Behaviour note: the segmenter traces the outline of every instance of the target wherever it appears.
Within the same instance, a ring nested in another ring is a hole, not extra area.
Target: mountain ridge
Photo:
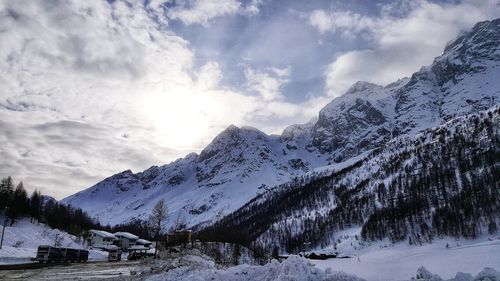
[[[223,131],[198,155],[193,153],[163,166],[154,166],[137,174],[127,171],[112,176],[87,189],[65,198],[60,201],[83,209],[103,223],[117,224],[137,219],[145,219],[158,199],[165,199],[173,217],[179,217],[188,226],[211,223],[235,210],[255,196],[274,186],[321,167],[343,162],[362,153],[376,148],[397,136],[415,134],[424,129],[437,126],[454,117],[488,109],[500,101],[500,86],[494,77],[500,77],[500,19],[477,23],[472,30],[464,33],[445,47],[444,54],[436,58],[430,66],[424,67],[410,77],[401,79],[384,87],[366,82],[357,82],[343,95],[333,100],[320,111],[316,122],[289,126],[278,136],[270,136],[255,128],[230,126]]]

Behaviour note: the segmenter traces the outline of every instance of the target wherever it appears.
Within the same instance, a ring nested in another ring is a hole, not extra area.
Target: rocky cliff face
[[[330,154],[330,158],[336,162],[342,161],[369,149],[376,147],[397,135],[412,133],[438,125],[457,116],[486,110],[498,102],[500,88],[496,77],[500,77],[500,18],[496,20],[478,23],[471,31],[463,34],[445,48],[443,55],[436,58],[431,66],[424,67],[409,78],[403,79],[384,87],[364,82],[357,82],[342,96],[334,100],[320,111],[319,118],[313,129],[311,144],[323,153]]]
[[[319,167],[344,161],[383,144],[397,136],[414,134],[424,129],[436,126],[454,117],[484,110],[497,104],[500,98],[500,18],[492,21],[478,23],[470,32],[464,33],[446,47],[442,56],[436,58],[431,66],[424,67],[409,78],[404,78],[384,87],[365,82],[357,82],[343,95],[333,100],[320,111],[317,121],[286,128],[281,136],[269,136],[255,128],[230,126],[218,136],[198,155],[193,153],[164,166],[151,168],[136,174],[126,171],[110,177],[87,189],[62,200],[62,202],[82,208],[104,223],[114,224],[137,219],[144,219],[158,200],[165,199],[172,217],[179,218],[189,226],[205,222],[209,223],[237,209],[256,195],[275,185],[286,181]],[[172,219],[169,224],[177,223]]]

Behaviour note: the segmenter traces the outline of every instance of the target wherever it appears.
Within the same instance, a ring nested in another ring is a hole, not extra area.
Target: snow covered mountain
[[[472,31],[463,34],[445,48],[443,55],[436,58],[431,66],[424,67],[409,78],[402,79],[383,87],[365,82],[357,82],[342,96],[334,100],[320,111],[318,122],[314,125],[312,144],[322,152],[330,152],[336,163],[368,149],[376,147],[397,135],[417,132],[423,129],[435,126],[454,117],[487,109],[499,102],[500,86],[498,79],[500,75],[500,18],[492,21],[482,22],[475,25]]]
[[[281,136],[270,136],[254,128],[230,126],[220,134],[198,155],[193,153],[161,167],[154,166],[137,174],[127,171],[112,176],[87,189],[65,198],[61,202],[81,208],[104,223],[116,224],[137,219],[145,219],[158,200],[165,199],[170,213],[169,225],[182,224],[189,226],[212,222],[232,212],[257,195],[272,187],[320,167],[330,165],[334,168],[344,161],[380,146],[397,136],[415,134],[422,130],[436,126],[455,117],[488,109],[497,104],[500,100],[500,19],[477,23],[470,32],[464,33],[446,47],[443,54],[435,59],[430,66],[424,67],[409,78],[405,78],[384,87],[365,82],[357,82],[343,95],[335,99],[322,109],[316,122],[302,125],[293,125],[285,129]]]
[[[354,242],[361,249],[368,241],[388,239],[393,242],[408,240],[409,244],[422,244],[444,236],[474,239],[486,234],[493,235],[498,232],[500,221],[500,198],[498,177],[500,173],[500,107],[496,106],[486,112],[457,117],[440,126],[428,129],[412,136],[404,135],[396,137],[382,146],[361,157],[358,161],[326,173],[313,173],[286,183],[256,197],[234,212],[198,233],[202,239],[220,239],[245,245],[253,244],[265,249],[279,248],[281,252],[291,253],[318,248],[336,247],[344,242],[342,231],[350,230],[352,236],[357,235],[356,241],[348,241],[352,247]]]

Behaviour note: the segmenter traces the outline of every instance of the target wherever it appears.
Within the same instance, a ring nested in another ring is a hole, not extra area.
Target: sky
[[[441,54],[446,44],[479,21],[500,17],[500,0],[469,0],[457,1],[407,0],[385,1],[357,0],[309,1],[295,0],[92,0],[0,0],[0,177],[13,176],[15,181],[22,181],[29,191],[38,190],[59,199],[91,186],[108,176],[128,169],[139,172],[153,165],[164,165],[191,152],[200,152],[218,133],[231,124],[238,126],[253,126],[269,134],[280,134],[286,126],[313,120],[324,105],[342,94],[355,82],[360,80],[385,85],[412,74]]]

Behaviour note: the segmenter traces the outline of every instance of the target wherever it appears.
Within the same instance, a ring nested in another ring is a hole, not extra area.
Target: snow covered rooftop
[[[138,240],[139,238],[139,237],[133,234],[126,232],[118,232],[114,233],[114,237],[115,236],[119,238],[125,238],[131,240]]]
[[[119,249],[119,247],[115,245],[101,244],[97,244],[92,246],[93,249],[101,249],[106,251],[115,250]]]
[[[135,246],[131,246],[127,249],[130,251],[131,250],[144,250],[146,251],[150,249],[141,245],[133,245]]]
[[[152,244],[152,242],[144,239],[138,239],[136,242],[137,244],[146,245],[148,244]]]
[[[117,237],[113,234],[105,231],[99,230],[91,229],[89,232],[104,238],[115,238]]]

